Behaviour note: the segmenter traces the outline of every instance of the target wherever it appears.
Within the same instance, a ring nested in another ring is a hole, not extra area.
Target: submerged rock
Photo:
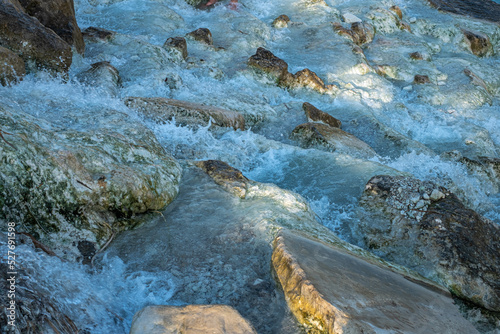
[[[428,76],[426,75],[415,75],[413,83],[418,84],[423,84],[430,83],[430,80]]]
[[[424,182],[413,178],[382,175],[373,177],[367,184],[360,201],[361,212],[354,228],[355,238],[362,246],[391,261],[409,267],[424,276],[448,288],[453,294],[494,311],[500,311],[500,234],[500,227],[496,224],[465,207],[452,192],[431,182]]]
[[[23,60],[16,54],[10,50],[0,46],[0,84],[4,86],[14,83],[18,82],[25,74],[25,64]]]
[[[440,333],[477,333],[473,326],[461,316],[451,297],[447,292],[408,278],[383,267],[372,264],[361,258],[349,254],[342,250],[288,231],[282,230],[275,240],[272,260],[274,269],[283,288],[289,307],[300,322],[306,324],[310,333],[409,333],[435,332]]]
[[[98,89],[102,89],[104,92],[110,96],[116,96],[118,93],[118,87],[121,81],[120,76],[118,70],[107,61],[92,64],[90,69],[78,74],[76,77],[79,81],[85,84]]]
[[[233,194],[241,198],[245,198],[249,181],[239,170],[232,167],[226,163],[221,161],[215,160],[209,160],[205,161],[196,162],[196,166],[200,168],[206,172],[217,184],[221,185],[224,189]]]
[[[124,100],[127,106],[140,112],[146,117],[158,122],[166,122],[175,119],[176,123],[183,125],[199,125],[206,126],[210,124],[217,127],[230,127],[243,130],[245,129],[245,120],[242,115],[237,112],[215,107],[202,105],[185,101],[162,98],[152,98],[130,97]]]
[[[72,54],[71,47],[55,33],[41,24],[38,20],[15,8],[16,7],[6,2],[0,2],[0,37],[0,45],[11,50],[19,55],[24,61],[28,70],[33,71],[42,68],[57,72],[67,72],[72,62]]]
[[[475,55],[480,57],[484,57],[489,56],[493,54],[493,49],[492,45],[488,36],[481,33],[474,32],[462,29],[464,35],[466,44],[467,44],[471,52]]]
[[[188,55],[187,47],[187,43],[185,39],[186,38],[180,37],[169,37],[165,43],[164,42],[163,48],[168,49],[172,49],[176,50],[181,53],[182,58],[186,59]]]
[[[212,35],[209,29],[205,28],[200,28],[187,34],[187,35],[197,41],[199,41],[205,44],[209,45],[213,45],[213,40]]]
[[[61,256],[71,260],[82,260],[88,253],[82,254],[79,248],[88,250],[80,242],[94,243],[97,251],[115,234],[136,223],[134,217],[152,210],[160,210],[169,204],[177,195],[181,169],[177,163],[160,145],[152,132],[125,114],[110,110],[103,110],[99,119],[92,122],[92,129],[87,129],[82,125],[74,129],[68,129],[7,107],[0,107],[0,117],[3,135],[9,144],[5,140],[0,147],[0,200],[0,219],[19,222],[20,232],[28,232]],[[80,119],[86,117],[77,111],[66,110],[62,112],[67,117],[77,112]]]
[[[500,4],[490,0],[484,0],[480,1],[474,0],[429,0],[430,4],[438,9],[456,14],[488,21],[499,23],[500,21]]]
[[[290,18],[286,15],[280,15],[273,21],[272,26],[275,28],[285,28],[287,27],[289,22],[290,22]]]
[[[116,34],[116,32],[102,28],[96,27],[92,27],[92,26],[85,29],[82,34],[84,38],[89,40],[93,42],[102,41],[110,41]]]
[[[335,127],[340,129],[342,124],[341,121],[326,113],[307,102],[305,102],[302,107],[307,117],[309,122],[318,122],[323,123],[332,127]]]
[[[211,333],[216,334],[257,334],[251,324],[240,315],[234,308],[224,305],[189,305],[184,307],[174,306],[148,306],[137,312],[134,316],[131,329],[129,334],[141,334],[145,333],[156,334],[174,334],[178,333],[191,334]]]
[[[320,123],[306,123],[298,126],[292,131],[291,138],[298,140],[302,147],[307,148],[312,147],[338,153],[347,154],[357,157],[368,159],[377,155],[373,149],[369,145],[352,135],[338,128]]]
[[[37,18],[44,26],[52,30],[65,41],[70,45],[75,46],[77,53],[84,54],[85,48],[85,44],[75,16],[74,0],[19,0],[21,4],[24,8],[26,13]]]

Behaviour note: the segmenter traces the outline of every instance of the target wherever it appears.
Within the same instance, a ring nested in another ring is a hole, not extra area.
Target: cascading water
[[[500,28],[492,23],[473,21],[436,11],[422,1],[273,1],[240,1],[237,10],[231,10],[222,2],[209,11],[197,10],[181,0],[75,0],[78,23],[82,29],[93,26],[118,32],[117,41],[108,44],[88,42],[85,58],[75,54],[68,80],[50,77],[42,73],[29,75],[20,83],[11,87],[0,87],[0,99],[3,105],[18,109],[62,127],[83,130],[92,128],[92,123],[103,110],[112,109],[127,113],[153,130],[161,144],[179,161],[213,159],[222,160],[239,169],[249,178],[299,193],[310,203],[320,222],[346,240],[350,240],[349,222],[353,219],[358,199],[368,179],[373,175],[406,172],[420,179],[434,181],[452,190],[471,208],[496,222],[500,222],[500,185],[487,176],[471,172],[462,163],[447,159],[441,153],[458,150],[465,156],[497,158],[500,143],[499,68]],[[70,263],[19,246],[19,264],[29,269],[35,285],[48,290],[79,328],[95,333],[125,333],[129,329],[133,314],[145,305],[215,302],[239,303],[251,289],[246,282],[272,282],[271,276],[261,272],[267,250],[251,259],[256,268],[247,272],[235,270],[236,263],[227,258],[207,257],[213,267],[190,263],[183,272],[173,257],[159,271],[154,264],[132,260],[123,245],[141,238],[137,230],[120,240],[121,244],[99,255],[97,269]],[[122,99],[129,96],[164,97],[212,105],[243,112],[255,121],[248,130],[210,132],[208,127],[190,128],[177,125],[175,121],[159,124],[143,119],[124,105]],[[296,126],[307,121],[301,109],[304,100],[343,121],[343,129],[368,143],[379,155],[368,160],[314,149],[302,149],[288,136]],[[258,47],[265,47],[287,62],[291,73],[308,68],[329,84],[334,84],[339,90],[333,95],[307,90],[286,90],[253,75],[245,63]],[[394,78],[386,78],[362,66],[359,55],[354,55],[343,37],[334,33],[331,24],[346,13],[371,17],[377,31],[375,41],[364,50],[368,63],[395,67]],[[87,87],[76,80],[76,75],[97,61],[108,61],[120,71],[122,81],[117,97],[111,96],[98,87]],[[168,37],[183,36],[200,27],[210,28],[213,36],[214,47],[188,40],[189,57],[184,61],[174,61],[161,47]],[[480,59],[465,48],[458,25],[489,31],[494,51],[490,57]],[[269,312],[283,318],[280,326],[255,325],[261,332],[290,333],[300,331],[283,311],[283,297],[275,296]],[[422,144],[422,151],[390,149],[384,128],[392,129],[410,142]],[[382,9],[393,6],[400,6],[411,24],[412,34],[398,29]],[[173,227],[180,229],[189,219],[181,209],[169,229],[160,223],[153,230],[164,233],[160,238],[181,237],[182,231],[168,230]],[[487,90],[472,84],[462,71],[467,67],[484,79]],[[292,18],[287,28],[277,30],[270,25],[282,13]],[[196,195],[197,175],[186,171],[188,180],[182,189]],[[427,74],[432,82],[428,87],[411,83],[414,74]],[[409,51],[418,51],[429,56],[419,63],[406,61]],[[216,223],[220,217],[231,212],[230,205],[225,212],[214,210],[208,221]],[[161,251],[161,241],[143,240],[151,245],[150,251]],[[82,118],[76,118],[64,113],[69,108],[81,111]],[[224,277],[230,277],[234,284],[228,287]],[[185,206],[194,212],[197,202]],[[210,280],[221,280],[219,286]],[[189,197],[179,196],[188,202]]]

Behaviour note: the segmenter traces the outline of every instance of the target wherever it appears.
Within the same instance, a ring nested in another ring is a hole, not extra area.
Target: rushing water
[[[136,115],[121,102],[127,96],[158,96],[190,101],[242,111],[264,120],[245,131],[230,131],[215,134],[206,128],[193,129],[177,126],[174,122],[161,125],[147,122],[163,145],[178,159],[216,159],[225,161],[242,171],[248,178],[297,192],[307,199],[323,224],[349,241],[349,221],[353,219],[357,201],[366,182],[371,176],[395,170],[411,173],[417,178],[435,181],[453,190],[472,208],[496,222],[500,222],[500,197],[497,183],[481,175],[469,172],[462,164],[441,158],[441,153],[457,149],[470,158],[483,155],[497,158],[500,141],[500,87],[499,28],[492,24],[469,21],[431,9],[424,1],[351,1],[339,0],[313,1],[241,1],[237,10],[230,10],[224,2],[209,11],[197,11],[181,0],[75,0],[78,21],[82,29],[93,26],[120,32],[119,42],[112,45],[88,43],[85,58],[75,54],[69,81],[48,77],[43,74],[31,75],[15,87],[0,87],[1,102],[63,126],[84,129],[92,126],[64,116],[64,108],[74,108],[97,117],[102,109],[109,108]],[[134,271],[118,257],[110,254],[102,259],[99,270],[91,271],[83,266],[68,263],[21,248],[19,253],[23,265],[43,268],[33,280],[52,287],[52,296],[60,300],[75,322],[92,333],[123,333],[128,331],[133,314],[144,305],[189,302],[172,296],[180,289],[169,270],[152,272],[144,270]],[[345,130],[364,140],[377,151],[378,156],[369,161],[298,147],[287,136],[295,126],[306,121],[300,108],[304,100],[342,120]],[[412,34],[394,28],[394,23],[379,20],[375,41],[364,49],[370,64],[387,64],[401,67],[394,80],[388,80],[371,71],[366,73],[344,38],[334,33],[330,21],[338,22],[341,15],[348,12],[363,17],[372,8],[387,8],[397,4],[403,9],[404,19],[412,23]],[[257,78],[247,69],[246,60],[262,45],[287,62],[292,73],[307,67],[328,83],[333,83],[340,88],[336,96],[303,90],[289,91],[269,84]],[[117,97],[106,95],[97,87],[86,87],[73,79],[94,62],[106,60],[119,69],[122,79],[121,88]],[[210,28],[215,48],[188,40],[189,57],[185,62],[173,61],[158,51],[168,37],[181,36],[200,27]],[[496,53],[488,58],[479,58],[470,54],[461,40],[459,26],[488,31]],[[387,147],[387,138],[372,131],[384,127],[397,131],[411,141],[425,145],[425,150],[394,151]],[[486,81],[489,93],[473,85],[462,72],[467,66]],[[280,14],[286,14],[293,20],[287,29],[273,29],[270,23]],[[433,83],[425,87],[412,84],[413,74],[427,74]],[[407,62],[408,53],[416,51],[429,55],[430,61]],[[164,84],[167,76],[171,85]]]

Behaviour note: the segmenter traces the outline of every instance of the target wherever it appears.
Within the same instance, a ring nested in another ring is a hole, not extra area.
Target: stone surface
[[[176,50],[181,53],[182,58],[186,59],[188,55],[187,47],[187,43],[184,37],[169,37],[163,46],[166,49],[172,49]]]
[[[229,306],[223,305],[189,305],[184,307],[170,306],[148,306],[137,312],[134,316],[130,334],[142,334],[146,333],[151,334],[205,334],[209,333],[218,334],[257,334],[250,324],[236,310]]]
[[[500,20],[500,4],[490,0],[429,0],[430,4],[438,9],[456,14],[479,19],[498,23]]]
[[[343,21],[347,23],[362,22],[362,20],[358,17],[353,14],[349,13],[345,13],[342,15]]]
[[[362,259],[346,253],[341,250],[287,231],[283,229],[275,241],[272,262],[279,280],[282,286],[290,308],[299,321],[308,325],[310,333],[421,333],[428,332],[453,334],[458,333],[477,333],[473,326],[461,316],[450,295],[446,291],[437,289],[421,282],[409,279],[388,269],[366,262]]]
[[[289,22],[290,22],[290,18],[286,15],[280,15],[273,21],[272,26],[276,28],[285,28],[287,27]]]
[[[351,155],[355,157],[370,158],[377,156],[375,152],[369,145],[352,135],[338,128],[332,127],[328,125],[320,123],[305,123],[298,126],[292,131],[291,138],[299,141],[302,147],[307,148],[312,147],[338,153]]]
[[[76,120],[74,128],[58,125],[56,116],[53,122],[40,117],[35,117],[21,111],[0,106],[0,120],[4,140],[0,147],[0,219],[19,222],[19,232],[28,232],[59,255],[71,260],[82,260],[89,254],[82,254],[78,248],[79,243],[85,241],[95,243],[95,249],[99,249],[116,233],[136,223],[135,217],[152,210],[160,210],[167,206],[177,195],[181,169],[177,163],[161,146],[152,132],[126,114],[112,110],[100,110],[99,118],[87,115],[84,110],[63,109],[58,112]]]
[[[430,83],[430,80],[428,76],[426,75],[415,75],[413,83],[418,84],[423,84]]]
[[[279,84],[281,82],[288,79],[286,78],[291,75],[288,71],[288,64],[283,60],[275,56],[272,52],[261,47],[259,47],[254,55],[249,58],[248,63],[251,67],[255,68],[269,75],[273,81]]]
[[[329,114],[317,108],[308,102],[304,102],[302,107],[307,117],[309,122],[318,122],[326,124],[332,127],[335,127],[340,129],[342,125],[341,121],[337,119]]]
[[[8,49],[0,46],[0,84],[4,86],[14,83],[18,82],[25,74],[25,64],[23,60],[16,54]]]
[[[198,29],[187,34],[187,35],[195,40],[196,40],[208,45],[213,45],[213,40],[212,35],[209,29],[205,28],[200,28]]]
[[[409,267],[424,276],[448,288],[453,294],[494,311],[500,311],[500,233],[500,227],[496,224],[464,206],[453,193],[433,183],[406,177],[396,177],[381,175],[372,178],[367,184],[360,201],[359,221],[354,225],[355,238],[362,246],[391,261]]]
[[[249,181],[246,177],[242,175],[241,171],[237,170],[226,163],[221,161],[215,160],[208,160],[204,161],[196,162],[196,166],[200,168],[206,172],[217,184],[221,185],[224,189],[233,194],[241,198],[245,198]]]
[[[470,31],[462,29],[466,42],[471,52],[475,55],[481,57],[489,56],[493,54],[493,49],[492,45],[488,36],[484,34]]]
[[[351,30],[358,36],[356,44],[361,45],[359,46],[372,42],[375,34],[375,30],[374,28],[371,24],[364,22],[355,22],[351,24]]]
[[[287,80],[282,81],[282,85],[291,88],[308,88],[317,91],[321,93],[325,93],[331,90],[333,87],[325,85],[322,79],[318,77],[316,73],[306,68],[296,73],[292,76],[287,76]]]
[[[212,125],[218,127],[230,127],[243,130],[245,129],[245,121],[242,115],[236,112],[220,108],[202,105],[185,101],[162,98],[153,98],[129,97],[124,101],[127,106],[140,112],[146,117],[158,122],[166,122],[175,118],[176,123],[184,125],[199,125],[206,126],[211,122]]]
[[[19,0],[24,9],[27,14],[37,18],[44,26],[51,29],[59,36],[70,45],[74,46],[79,54],[84,54],[85,48],[85,44],[79,27],[76,20],[74,4],[73,0]]]
[[[117,96],[120,82],[120,76],[118,70],[107,61],[92,64],[90,69],[78,74],[76,77],[79,81],[87,85],[103,91],[106,94],[110,96]]]
[[[42,68],[57,72],[67,72],[72,62],[72,54],[71,47],[55,33],[41,24],[38,20],[18,10],[12,5],[6,2],[0,2],[0,45],[11,50],[22,57],[28,70],[33,71]]]
[[[116,32],[102,28],[96,27],[91,27],[93,26],[86,28],[82,33],[82,34],[84,38],[93,42],[102,41],[110,41],[116,34]]]

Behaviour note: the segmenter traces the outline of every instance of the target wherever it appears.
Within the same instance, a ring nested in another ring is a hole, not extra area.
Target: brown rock
[[[309,122],[320,122],[326,124],[330,126],[335,127],[340,129],[342,124],[341,121],[326,113],[307,102],[303,103],[303,110],[304,110]]]
[[[208,45],[213,45],[213,40],[212,35],[209,29],[205,28],[200,28],[187,34],[187,36],[191,37],[195,40],[199,41]]]
[[[290,22],[290,18],[286,15],[281,15],[275,19],[272,24],[273,27],[278,28],[285,28],[288,26],[288,22]]]
[[[101,28],[95,27],[89,27],[84,30],[82,34],[84,38],[94,42],[101,41],[110,41],[116,34],[116,32],[109,30]]]
[[[249,181],[239,170],[232,167],[226,163],[221,161],[215,160],[208,160],[206,161],[200,161],[196,163],[196,166],[200,168],[206,172],[215,182],[223,187],[227,191],[241,198],[245,198],[247,190],[248,182]]]
[[[500,226],[465,207],[453,193],[431,182],[425,182],[408,177],[380,175],[372,178],[367,184],[360,200],[360,219],[353,227],[358,242],[378,255],[390,261],[403,265],[444,286],[457,296],[494,311],[500,311]]]
[[[278,83],[286,79],[291,75],[288,71],[288,64],[283,60],[277,57],[271,52],[261,47],[259,47],[256,52],[256,54],[251,56],[248,61],[249,65],[263,72],[268,74]]]
[[[414,83],[417,84],[423,84],[430,83],[430,80],[428,76],[426,75],[415,75],[414,79]]]
[[[350,29],[348,29],[342,26],[342,24],[340,23],[335,22],[334,24],[333,22],[333,28],[336,33],[342,36],[346,37],[356,44],[359,45],[359,36],[354,32]]]
[[[476,56],[483,57],[491,55],[493,51],[493,48],[488,36],[484,34],[480,33],[473,32],[465,30],[462,30],[465,37],[465,41],[467,44],[471,52]]]
[[[389,8],[389,10],[393,12],[397,15],[400,20],[402,20],[403,17],[402,12],[399,6],[394,5]]]
[[[491,94],[491,92],[487,85],[485,81],[469,69],[465,68],[467,69],[464,69],[464,74],[465,74],[471,79],[471,83],[477,86],[481,87]]]
[[[27,14],[35,17],[45,26],[51,29],[59,36],[70,45],[74,46],[79,54],[84,54],[85,46],[82,34],[76,20],[73,0],[19,0],[24,9]]]
[[[296,127],[292,132],[290,137],[298,141],[303,148],[310,148],[312,147],[332,152],[337,152],[351,155],[362,158],[371,158],[377,155],[369,145],[352,135],[338,128],[320,123],[305,123]]]
[[[202,105],[185,101],[162,98],[152,98],[130,97],[124,100],[127,106],[140,112],[145,116],[157,122],[166,122],[171,120],[175,117],[176,123],[184,125],[199,125],[206,126],[211,122],[212,125],[218,127],[230,127],[243,130],[245,129],[245,121],[242,115],[237,112],[215,107]]]
[[[410,24],[406,22],[402,21],[400,21],[398,25],[401,30],[405,30],[409,32],[413,32],[412,31]]]
[[[282,83],[286,86],[293,88],[305,87],[310,88],[317,91],[321,93],[325,93],[329,89],[325,85],[322,79],[317,76],[316,73],[306,68],[294,74],[293,76],[289,76],[289,81]]]
[[[361,258],[348,254],[343,250],[282,230],[275,240],[272,261],[276,274],[285,294],[287,302],[292,312],[300,322],[311,328],[310,333],[415,333],[477,333],[473,326],[461,316],[450,295],[445,291],[431,287],[420,281],[411,280],[382,266],[372,264]]]
[[[25,64],[23,60],[16,54],[8,49],[0,46],[0,84],[4,86],[17,82],[25,75]]]
[[[50,29],[46,28],[36,19],[18,10],[11,4],[4,2],[0,2],[0,45],[11,50],[21,56],[29,70],[34,70],[39,67],[58,72],[67,72],[72,62],[72,52],[70,46]]]
[[[164,42],[163,48],[168,49],[174,49],[178,51],[182,56],[182,58],[186,59],[188,55],[187,47],[187,43],[185,39],[186,38],[180,37],[169,37],[165,43]]]
[[[423,60],[424,58],[424,56],[419,52],[414,52],[409,54],[410,58],[414,60]]]
[[[371,24],[362,22],[355,22],[351,24],[351,30],[358,36],[356,45],[357,44],[361,46],[361,45],[372,42],[375,34],[375,30],[373,26]]]
[[[172,306],[148,306],[137,312],[134,316],[131,329],[129,334],[175,334],[179,333],[188,334],[257,334],[251,324],[240,315],[236,310],[229,306],[223,305],[189,305],[184,307]]]

